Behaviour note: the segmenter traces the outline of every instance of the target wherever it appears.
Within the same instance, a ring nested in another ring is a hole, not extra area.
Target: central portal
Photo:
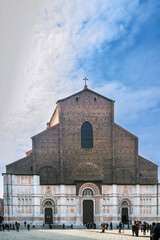
[[[93,200],[84,200],[83,203],[83,223],[85,224],[90,222],[94,222],[94,218],[93,207]]]
[[[52,208],[45,208],[45,224],[53,224],[52,210]]]
[[[128,216],[128,208],[122,208],[122,218],[121,219],[122,223],[127,224],[128,224],[129,219]]]

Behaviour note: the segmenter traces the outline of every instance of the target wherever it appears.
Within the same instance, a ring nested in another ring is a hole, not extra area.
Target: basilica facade
[[[66,224],[82,225],[88,222],[95,222],[98,226],[103,222],[110,222],[117,223],[121,221],[126,224],[130,223],[134,220],[151,222],[160,220],[159,207],[159,189],[157,173],[157,165],[139,155],[138,152],[138,139],[136,136],[114,122],[114,101],[103,96],[89,89],[85,86],[83,90],[73,95],[61,100],[57,101],[57,106],[45,130],[32,137],[32,149],[26,153],[26,157],[10,164],[6,166],[6,173],[3,174],[4,180],[4,217],[6,222],[12,222],[17,221],[22,222],[26,221],[35,224],[53,224],[57,225]]]

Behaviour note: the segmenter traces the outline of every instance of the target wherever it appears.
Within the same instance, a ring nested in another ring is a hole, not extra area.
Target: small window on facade
[[[76,97],[76,101],[80,100],[79,99],[79,97]]]
[[[81,147],[84,148],[93,148],[93,130],[92,125],[88,122],[84,122],[82,126],[81,127]]]
[[[95,102],[97,100],[95,96],[94,99]]]

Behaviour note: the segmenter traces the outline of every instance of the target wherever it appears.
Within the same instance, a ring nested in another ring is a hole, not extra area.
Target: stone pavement
[[[118,234],[118,231],[114,230],[115,231],[108,231],[105,233],[100,233],[100,230],[87,230],[89,229],[81,230],[77,230],[75,229],[71,230],[65,229],[67,230],[47,229],[43,230],[31,230],[29,231],[25,230],[21,230],[18,232],[12,230],[10,231],[0,232],[0,240],[44,240],[42,239],[51,240],[86,240],[90,239],[103,240],[137,240],[137,237],[133,237],[125,234]],[[149,236],[141,236],[143,237],[138,237],[138,240],[149,240]],[[131,232],[130,230],[126,230],[126,231],[130,231],[128,234],[132,233]]]

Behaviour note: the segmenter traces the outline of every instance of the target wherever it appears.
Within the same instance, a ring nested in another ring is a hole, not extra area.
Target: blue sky
[[[2,66],[0,73],[0,109],[1,113],[0,124],[0,172],[5,172],[5,165],[25,156],[25,152],[31,149],[31,136],[45,129],[46,125],[52,115],[57,100],[82,90],[84,83],[83,79],[85,76],[89,79],[88,84],[89,88],[115,101],[115,122],[139,137],[139,154],[160,165],[160,150],[159,146],[160,130],[160,29],[160,3],[156,0],[144,0],[140,1],[134,0],[92,0],[88,1],[80,0],[26,0],[2,0],[0,7],[0,25],[1,29],[0,50],[0,66]],[[0,196],[3,194],[0,188]],[[0,181],[2,184],[2,176]]]

